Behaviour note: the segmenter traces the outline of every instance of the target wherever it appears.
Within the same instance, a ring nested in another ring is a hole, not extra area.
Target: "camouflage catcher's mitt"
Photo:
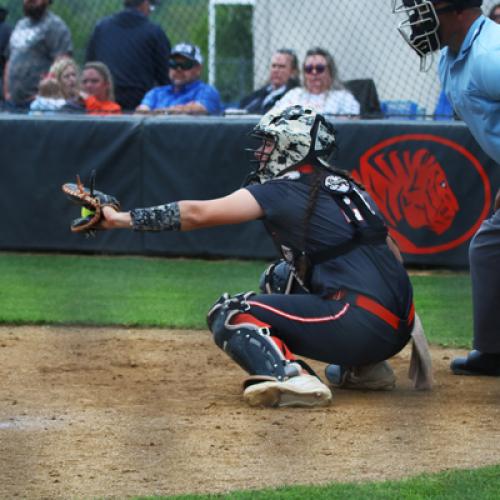
[[[88,234],[93,234],[102,218],[102,208],[106,206],[110,206],[117,210],[120,210],[120,203],[115,197],[94,189],[95,181],[95,172],[93,172],[90,181],[90,188],[85,188],[77,174],[77,183],[66,183],[62,185],[62,190],[73,203],[81,206],[81,216],[71,221],[71,232],[80,232]]]

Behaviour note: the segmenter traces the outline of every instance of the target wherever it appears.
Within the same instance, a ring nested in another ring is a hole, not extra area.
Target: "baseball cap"
[[[175,45],[171,51],[170,56],[178,55],[195,62],[199,64],[203,64],[203,57],[201,51],[199,47],[195,45],[183,42]]]

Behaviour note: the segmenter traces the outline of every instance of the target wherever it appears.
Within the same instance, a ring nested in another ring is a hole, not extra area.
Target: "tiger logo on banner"
[[[470,239],[488,213],[491,202],[491,190],[489,180],[480,162],[465,148],[449,139],[429,134],[407,134],[389,138],[377,144],[365,152],[360,159],[359,168],[352,172],[354,178],[363,184],[377,204],[402,252],[414,254],[429,254],[442,252],[457,247]],[[481,186],[482,199],[471,199],[471,192],[478,192],[472,186]]]

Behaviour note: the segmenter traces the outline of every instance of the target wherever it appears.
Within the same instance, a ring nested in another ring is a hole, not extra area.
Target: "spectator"
[[[168,72],[168,62],[171,46],[166,34],[160,26],[149,21],[148,16],[157,0],[124,0],[124,9],[98,22],[91,36],[87,49],[86,61],[100,61],[106,64],[114,78],[115,86],[116,100],[121,106],[123,110],[132,111],[139,105],[146,92],[156,86],[161,86],[169,83]]]
[[[278,111],[293,105],[299,105],[312,108],[319,113],[341,115],[360,115],[360,105],[354,97],[342,84],[338,78],[337,68],[333,59],[329,52],[324,49],[317,47],[307,51],[303,67],[305,88],[295,88],[286,93],[284,97],[279,100],[275,107]]]
[[[83,68],[81,85],[83,91],[87,96],[84,100],[86,110],[88,114],[117,114],[121,113],[121,106],[115,102],[114,86],[112,76],[108,67],[104,64],[100,62],[87,62]]]
[[[30,103],[30,114],[53,114],[61,110],[66,103],[65,99],[58,81],[54,76],[49,74],[49,75],[40,81],[38,93],[35,99]]]
[[[61,57],[54,62],[50,68],[49,73],[51,75],[56,79],[60,87],[64,99],[68,102],[75,102],[79,100],[80,96],[80,87],[79,85],[80,71],[76,62],[71,57]]]
[[[202,70],[203,59],[199,47],[188,43],[180,43],[173,48],[169,62],[170,69],[169,73],[172,84],[154,89],[147,93],[137,111],[145,113],[153,112],[161,114],[190,114],[194,115],[211,114],[220,114],[222,107],[219,93],[214,87],[201,81],[200,78]]]
[[[242,99],[239,107],[246,110],[249,113],[260,114],[264,114],[273,107],[280,98],[287,92],[293,88],[299,86],[299,73],[298,60],[295,52],[289,49],[280,49],[271,57],[271,64],[269,82],[265,85]]]
[[[60,86],[63,97],[65,100],[65,104],[62,110],[66,112],[86,112],[85,103],[80,88],[80,69],[76,62],[71,58],[67,57],[62,57],[55,61],[50,69],[49,74],[55,78]]]
[[[56,58],[62,55],[70,55],[72,51],[71,33],[63,21],[49,10],[49,6],[52,0],[23,0],[23,9],[25,15],[16,25],[12,33],[7,51],[8,59],[4,74],[4,94],[9,110],[27,110],[37,91],[41,77],[46,74],[50,66]]]
[[[8,14],[8,10],[4,7],[0,7],[0,106],[3,100],[3,77],[6,60],[4,54],[8,46],[9,41],[12,29],[5,21]]]

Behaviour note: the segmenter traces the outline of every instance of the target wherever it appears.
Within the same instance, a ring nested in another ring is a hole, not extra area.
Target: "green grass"
[[[254,289],[262,264],[246,262],[218,262],[158,259],[134,257],[107,257],[55,255],[0,254],[0,322],[21,323],[53,323],[110,324],[175,327],[180,328],[205,328],[205,312],[224,290],[239,286],[239,290]]]
[[[411,499],[474,500],[495,500],[499,498],[500,484],[500,466],[493,466],[475,470],[449,471],[436,474],[425,474],[407,480],[361,483],[335,483],[324,486],[308,486],[290,487],[257,491],[233,492],[227,495],[184,495],[169,497],[137,497],[142,499],[147,498],[168,498],[178,500],[228,499],[233,500],[277,500],[281,499],[292,500],[329,500],[333,499],[344,500],[396,500]]]
[[[472,332],[472,300],[470,275],[467,273],[438,272],[424,275],[418,274],[410,274],[414,290],[414,296],[415,306],[424,326],[425,331],[430,341],[446,346],[463,347],[467,348],[471,346]]]
[[[133,257],[113,257],[48,254],[50,255],[0,253],[0,322],[19,324],[26,323],[91,324],[205,329],[205,314],[212,303],[225,291],[232,293],[258,289],[258,280],[267,263],[256,261],[213,261]],[[468,273],[437,273],[412,275],[416,306],[430,341],[443,345],[468,347],[471,340],[471,303],[470,280]]]

